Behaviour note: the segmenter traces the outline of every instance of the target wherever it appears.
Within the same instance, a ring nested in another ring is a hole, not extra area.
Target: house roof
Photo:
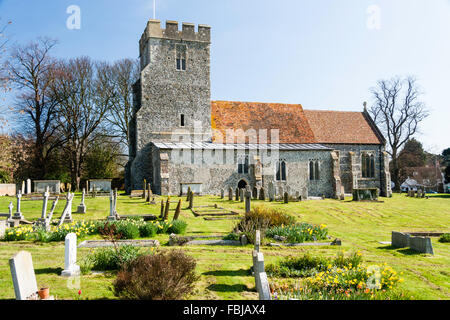
[[[318,144],[249,144],[224,144],[204,142],[191,143],[154,142],[155,146],[160,149],[179,150],[193,150],[191,149],[198,150],[265,150],[300,151],[312,151],[310,150],[319,151],[331,151],[332,149],[328,147]]]
[[[226,139],[226,131],[229,129],[237,130],[242,129],[244,132],[250,129],[254,129],[257,135],[260,129],[267,129],[267,142],[261,141],[257,141],[260,143],[271,143],[271,130],[279,129],[279,143],[284,144],[301,144],[316,143],[316,140],[306,118],[301,105],[289,104],[246,102],[216,101],[212,101],[211,113],[212,115],[212,129],[215,129],[214,134],[213,141],[218,143],[223,142],[228,142]],[[244,142],[235,140],[235,142]],[[251,144],[256,141],[250,141]]]
[[[317,110],[305,110],[304,112],[308,120],[310,126],[316,138],[316,143],[343,144],[382,144],[384,143],[383,139],[378,132],[374,124],[371,124],[371,120],[362,112],[321,111]]]
[[[211,111],[213,135],[213,143],[228,142],[226,136],[227,130],[232,129],[236,130],[240,129],[244,132],[250,129],[254,129],[256,134],[262,129],[268,129],[267,142],[259,141],[257,143],[271,143],[270,129],[279,129],[279,144],[384,144],[384,139],[370,118],[362,112],[350,112],[328,111],[306,110],[299,104],[262,103],[253,102],[211,101]],[[236,139],[233,143],[243,143]],[[246,143],[256,143],[247,139]]]

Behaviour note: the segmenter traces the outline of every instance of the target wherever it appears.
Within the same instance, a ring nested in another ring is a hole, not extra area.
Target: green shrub
[[[266,231],[266,236],[273,238],[275,236],[280,236],[285,237],[287,242],[292,243],[302,243],[306,241],[310,241],[323,240],[327,238],[328,230],[325,225],[316,226],[306,223],[302,223],[298,224],[285,226],[284,225],[272,227]]]
[[[172,223],[170,223],[166,221],[160,221],[156,224],[157,228],[157,234],[164,234],[168,233],[169,228],[172,227]]]
[[[118,270],[127,265],[136,259],[143,254],[141,248],[128,245],[123,245],[116,247],[105,248],[101,248],[97,249],[88,255],[83,264],[83,268],[92,270],[103,271]]]
[[[439,238],[439,242],[443,243],[447,243],[450,242],[450,233],[448,233],[441,235],[441,237]]]
[[[181,220],[176,220],[172,222],[170,227],[168,228],[167,233],[172,234],[183,234],[185,231],[187,227],[187,223]]]
[[[190,294],[194,288],[194,283],[199,279],[195,272],[196,262],[192,257],[188,256],[183,252],[179,250],[171,250],[171,251],[150,255],[141,256],[119,272],[116,279],[113,284],[113,289],[114,295],[122,299],[131,300],[179,300]]]
[[[117,232],[120,236],[121,239],[135,239],[139,237],[140,235],[140,229],[137,225],[130,223],[125,223],[121,224],[118,224],[117,228]]]
[[[227,235],[222,239],[225,240],[229,240],[238,241],[239,239],[239,235],[235,233],[231,233]]]
[[[154,237],[157,233],[157,227],[155,224],[151,223],[146,223],[139,228],[140,236],[145,238]]]
[[[52,234],[51,232],[47,232],[45,228],[41,227],[36,229],[33,235],[35,239],[36,242],[40,242],[47,243],[51,241],[52,241]]]

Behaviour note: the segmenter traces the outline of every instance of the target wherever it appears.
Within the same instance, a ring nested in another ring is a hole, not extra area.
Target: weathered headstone
[[[240,194],[239,192],[240,198],[240,202],[244,202],[245,193],[245,189],[240,189]]]
[[[49,190],[48,187],[46,191],[43,195],[43,205],[42,209],[41,218],[36,222],[35,226],[45,228],[43,229],[48,230],[50,226],[49,226],[46,214],[47,214],[47,208],[49,196],[50,196]]]
[[[46,219],[47,220],[47,224],[49,224],[50,223],[54,213],[54,211],[58,202],[59,198],[60,197],[55,197],[57,198],[53,201],[51,209],[49,214]]]
[[[261,187],[259,191],[259,200],[264,201],[265,201],[265,188],[263,187]]]
[[[106,218],[110,221],[114,221],[118,220],[118,218],[115,206],[115,194],[111,189],[110,194],[110,212],[108,217]]]
[[[343,201],[345,200],[345,190],[344,186],[341,186],[340,195],[340,200]]]
[[[145,178],[143,181],[143,190],[142,199],[145,199],[146,198],[147,188],[147,183]]]
[[[417,193],[416,197],[419,198],[421,198],[422,192],[422,191],[420,188],[417,192]]]
[[[275,200],[275,189],[274,185],[272,181],[270,181],[268,187],[269,201],[272,202]]]
[[[247,190],[245,192],[245,212],[248,213],[251,211],[251,192]]]
[[[189,200],[191,193],[191,187],[189,186],[187,190],[187,196],[186,201],[189,202],[190,198]]]
[[[85,196],[85,190],[83,187],[82,193],[82,197],[81,202],[77,209],[77,213],[81,214],[85,214],[86,213]]]
[[[221,199],[224,199],[224,196],[225,192],[223,188],[221,190]]]
[[[189,203],[189,207],[187,208],[192,209],[193,209],[194,203],[194,195],[193,191],[190,192]]]
[[[11,201],[8,207],[9,211],[8,209],[9,213],[8,211],[8,216],[7,220],[11,220],[13,217],[13,213],[12,215],[13,209],[13,204]]]
[[[240,191],[239,193],[239,188],[236,188],[235,193],[235,201],[239,201]]]
[[[163,220],[168,220],[170,207],[170,197],[168,197],[166,201],[165,209],[164,214]]]
[[[149,182],[147,185],[147,190],[148,188],[147,193],[146,202],[149,203],[150,203],[153,195],[151,188],[151,184]]]
[[[434,255],[434,253],[432,243],[430,238],[428,237],[410,237],[409,241],[409,245],[412,250],[422,253]]]
[[[391,244],[393,247],[400,248],[404,248],[409,247],[409,244],[410,236],[411,235],[400,232],[392,231],[391,238]]]
[[[80,275],[80,267],[76,264],[77,260],[77,235],[74,233],[68,233],[65,238],[65,267],[60,276],[68,277]]]
[[[178,220],[179,217],[181,212],[181,208],[182,200],[180,199],[177,205],[174,216],[173,220]]]
[[[7,225],[7,221],[5,220],[0,220],[0,239],[2,239],[4,237]]]
[[[228,197],[229,201],[232,201],[233,199],[233,189],[230,187],[228,190]]]
[[[33,265],[32,258],[30,253],[26,251],[20,251],[12,257],[9,261],[10,269],[12,277],[16,299],[17,300],[25,300],[36,299],[38,290]]]
[[[21,192],[23,194],[27,193],[26,192],[25,187],[25,181],[22,181]]]
[[[255,235],[254,246],[254,250],[258,252],[260,251],[261,239],[261,234],[260,230],[256,230]]]
[[[248,239],[246,235],[244,234],[240,236],[240,239],[241,245],[246,246],[248,243]]]
[[[288,192],[285,192],[284,195],[284,202],[285,204],[289,203],[289,196]]]
[[[160,218],[163,218],[164,216],[164,202],[165,201],[161,200],[161,207],[160,214]]]
[[[253,256],[253,269],[255,280],[255,286],[259,296],[259,300],[271,300],[270,288],[264,266],[264,257],[262,253],[255,250],[252,254]]]
[[[253,189],[252,196],[253,200],[258,200],[258,188],[255,186]]]

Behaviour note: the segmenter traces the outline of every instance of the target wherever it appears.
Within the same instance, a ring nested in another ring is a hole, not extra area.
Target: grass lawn
[[[399,284],[399,288],[409,293],[416,299],[450,299],[450,243],[439,243],[437,238],[432,238],[435,256],[418,254],[408,249],[395,249],[389,246],[380,244],[379,241],[390,241],[391,231],[439,231],[450,232],[450,197],[446,195],[435,195],[428,199],[415,199],[396,194],[391,199],[381,198],[385,203],[356,203],[349,200],[344,201],[330,200],[307,201],[287,204],[264,202],[266,206],[281,208],[301,221],[317,224],[326,224],[332,237],[342,239],[342,247],[330,246],[321,247],[283,248],[262,247],[267,264],[286,256],[306,253],[334,257],[339,250],[352,251],[361,250],[365,264],[380,264],[385,262],[399,272],[403,272],[404,283]],[[251,257],[252,245],[245,247],[203,246],[182,247],[183,250],[197,260],[197,272],[201,276],[192,299],[257,299],[253,278],[249,271],[252,261]],[[38,285],[49,284],[51,293],[59,299],[77,299],[78,285],[59,276],[64,266],[64,243],[0,242],[0,299],[14,299],[14,293],[8,261],[11,256],[21,250],[28,250],[32,255]],[[183,198],[183,208],[181,219],[188,223],[186,235],[228,235],[237,221],[232,220],[218,221],[207,221],[192,214]],[[96,299],[115,299],[109,288],[114,278],[114,274],[93,274],[80,277],[80,285],[83,298]],[[120,196],[117,205],[118,213],[124,215],[151,214],[159,215],[160,205],[148,205],[141,199]],[[98,197],[94,199],[86,197],[87,215],[73,214],[75,220],[105,219],[109,212],[109,197]],[[218,196],[195,197],[195,206],[214,204],[244,213],[244,204],[236,201],[221,200]],[[21,207],[26,219],[31,221],[40,217],[42,201],[22,200]],[[16,198],[0,197],[0,212],[6,212],[10,200],[16,205]],[[159,235],[154,238],[161,242],[162,250],[167,250],[168,235]],[[58,219],[66,202],[61,199],[53,216]],[[78,252],[78,261],[82,260],[92,249],[80,248]],[[82,197],[78,193],[73,203],[74,212]],[[252,201],[252,205],[262,205],[263,201]],[[179,198],[173,197],[173,202]]]

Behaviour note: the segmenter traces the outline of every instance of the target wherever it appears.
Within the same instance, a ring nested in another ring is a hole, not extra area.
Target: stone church
[[[167,21],[164,30],[159,20],[150,20],[139,42],[141,71],[140,78],[134,86],[134,101],[133,116],[130,124],[131,146],[126,172],[126,190],[142,190],[144,179],[150,183],[154,193],[164,195],[176,195],[186,192],[188,187],[200,194],[217,194],[224,190],[247,187],[268,190],[269,184],[277,190],[283,190],[303,198],[325,196],[329,198],[338,198],[342,192],[351,193],[354,188],[379,188],[381,196],[390,196],[390,178],[384,138],[364,107],[363,112],[350,112],[306,110],[299,104],[290,104],[220,101],[210,101],[210,40],[211,30],[210,26],[183,23],[181,32],[176,21]]]

